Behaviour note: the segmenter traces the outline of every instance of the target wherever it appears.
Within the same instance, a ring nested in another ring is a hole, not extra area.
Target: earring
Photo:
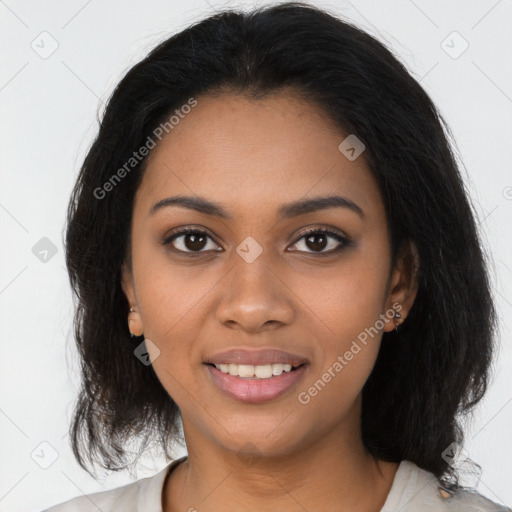
[[[134,337],[141,336],[143,332],[141,324],[139,314],[135,310],[133,306],[130,306],[128,317],[128,325],[132,339]]]
[[[396,319],[402,318],[400,313],[396,311],[394,316],[395,318],[395,323],[396,327],[395,326],[395,331],[398,332],[398,327],[399,327],[401,322],[397,320]]]

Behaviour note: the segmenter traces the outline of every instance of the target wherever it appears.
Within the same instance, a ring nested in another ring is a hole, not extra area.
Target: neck
[[[286,510],[290,512],[310,510],[345,512],[380,512],[391,487],[398,464],[379,461],[367,453],[359,436],[346,436],[334,431],[314,442],[297,448],[292,452],[276,455],[264,455],[255,451],[245,456],[213,443],[189,443],[188,458],[177,467],[166,483],[163,495],[164,512],[187,511],[211,512],[221,510],[227,512],[243,510],[247,511]]]

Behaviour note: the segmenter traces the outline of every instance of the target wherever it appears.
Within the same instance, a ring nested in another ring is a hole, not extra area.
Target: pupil
[[[327,238],[324,234],[320,233],[316,234],[314,234],[307,237],[307,243],[311,242],[311,240],[320,239],[323,241],[319,243],[314,242],[310,245],[308,245],[309,248],[315,250],[319,250],[319,251],[325,248],[326,244],[326,238]]]
[[[201,250],[205,245],[205,241],[206,237],[204,235],[200,234],[187,234],[185,238],[185,244],[187,248],[188,249],[193,251],[194,250]]]

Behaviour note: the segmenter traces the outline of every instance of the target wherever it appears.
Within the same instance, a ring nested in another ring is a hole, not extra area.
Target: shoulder
[[[114,489],[79,496],[45,510],[44,512],[96,512],[100,510],[103,512],[112,512],[116,510],[122,510],[129,512],[136,512],[136,501],[141,481],[137,481]]]
[[[116,512],[121,510],[124,512],[162,512],[161,500],[163,484],[166,476],[172,468],[184,458],[180,458],[173,461],[156,474],[113,489],[79,496],[47,509],[41,512],[99,512]]]
[[[392,488],[395,492],[395,503],[386,503],[381,512],[391,512],[394,506],[401,505],[397,508],[405,512],[507,512],[512,512],[512,509],[494,502],[480,494],[476,490],[468,489],[461,489],[449,492],[441,488],[437,478],[431,473],[420,468],[412,462],[403,460],[400,464]]]
[[[472,490],[462,490],[456,493],[455,500],[456,504],[452,510],[484,512],[512,512],[512,509],[497,503],[483,496],[476,491]]]

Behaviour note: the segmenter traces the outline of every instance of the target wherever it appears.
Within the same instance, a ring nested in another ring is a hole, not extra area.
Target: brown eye
[[[163,243],[165,245],[171,245],[174,251],[186,253],[190,253],[207,252],[203,250],[208,247],[208,242],[210,239],[213,243],[213,247],[209,247],[209,249],[215,249],[216,245],[208,234],[201,230],[188,228],[179,231],[166,238]]]
[[[304,239],[303,247],[310,250],[305,250],[299,249],[299,252],[305,252],[323,254],[332,254],[343,250],[345,247],[350,245],[350,240],[336,232],[328,229],[313,229],[303,234],[300,238],[294,245],[298,245]]]

